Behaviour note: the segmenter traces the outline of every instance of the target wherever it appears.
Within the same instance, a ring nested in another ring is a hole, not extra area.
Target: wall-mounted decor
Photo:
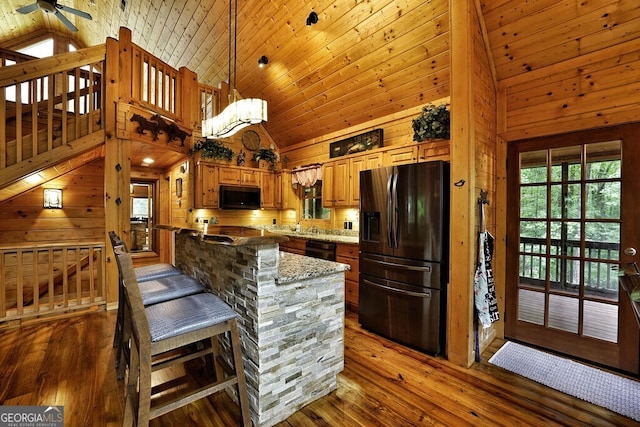
[[[377,129],[339,141],[330,144],[330,158],[338,157],[369,150],[383,146],[383,129]]]
[[[182,178],[177,178],[176,181],[176,195],[178,198],[182,197]]]
[[[167,135],[167,143],[169,143],[176,139],[181,140],[181,146],[185,146],[185,139],[191,135],[179,128],[179,126],[170,121],[166,121],[159,115],[153,115],[149,120],[138,114],[133,114],[129,121],[134,122],[138,122],[138,127],[136,128],[136,132],[141,135],[146,135],[146,131],[150,131],[155,142],[158,138],[158,135],[163,133]]]

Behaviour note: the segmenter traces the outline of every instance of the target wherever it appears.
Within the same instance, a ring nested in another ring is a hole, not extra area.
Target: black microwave
[[[260,199],[261,195],[261,191],[259,187],[250,187],[226,186],[220,185],[220,198],[219,200],[220,208],[227,209],[249,209],[251,210],[260,209],[261,205]]]

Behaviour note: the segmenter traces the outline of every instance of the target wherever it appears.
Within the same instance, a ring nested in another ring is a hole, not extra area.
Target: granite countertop
[[[336,243],[353,244],[359,244],[359,236],[353,236],[334,234],[326,233],[318,232],[320,233],[298,232],[287,230],[268,230],[273,234],[284,235],[289,237],[306,239],[311,240],[316,240],[332,242]]]
[[[221,226],[211,225],[207,227],[206,233],[202,230],[175,227],[163,225],[159,225],[154,228],[174,231],[180,234],[188,234],[192,236],[197,237],[208,243],[219,244],[233,246],[243,246],[281,243],[289,240],[285,235],[275,234],[267,230],[262,230],[250,227],[232,226]]]
[[[331,261],[308,257],[291,253],[280,251],[279,253],[278,276],[275,283],[280,285],[312,278],[319,277],[329,274],[345,271],[350,269],[349,265]]]

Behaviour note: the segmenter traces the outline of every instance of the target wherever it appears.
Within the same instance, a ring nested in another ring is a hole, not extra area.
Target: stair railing
[[[0,246],[0,328],[14,326],[27,319],[64,313],[106,305],[105,266],[105,242],[88,242],[73,244],[47,244]]]

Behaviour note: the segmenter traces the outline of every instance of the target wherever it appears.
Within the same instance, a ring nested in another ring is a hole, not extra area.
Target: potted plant
[[[219,160],[231,161],[236,153],[231,148],[227,147],[220,141],[213,139],[206,139],[203,141],[198,141],[190,151],[190,155],[192,156],[199,152],[202,158],[209,158]]]
[[[429,104],[422,108],[421,112],[417,118],[412,120],[412,127],[414,131],[413,140],[419,142],[431,139],[450,139],[450,113],[445,104],[437,106]]]
[[[269,170],[276,170],[276,163],[279,159],[278,154],[271,148],[259,148],[253,153],[252,160],[258,162],[261,160],[263,160],[269,163]]]

